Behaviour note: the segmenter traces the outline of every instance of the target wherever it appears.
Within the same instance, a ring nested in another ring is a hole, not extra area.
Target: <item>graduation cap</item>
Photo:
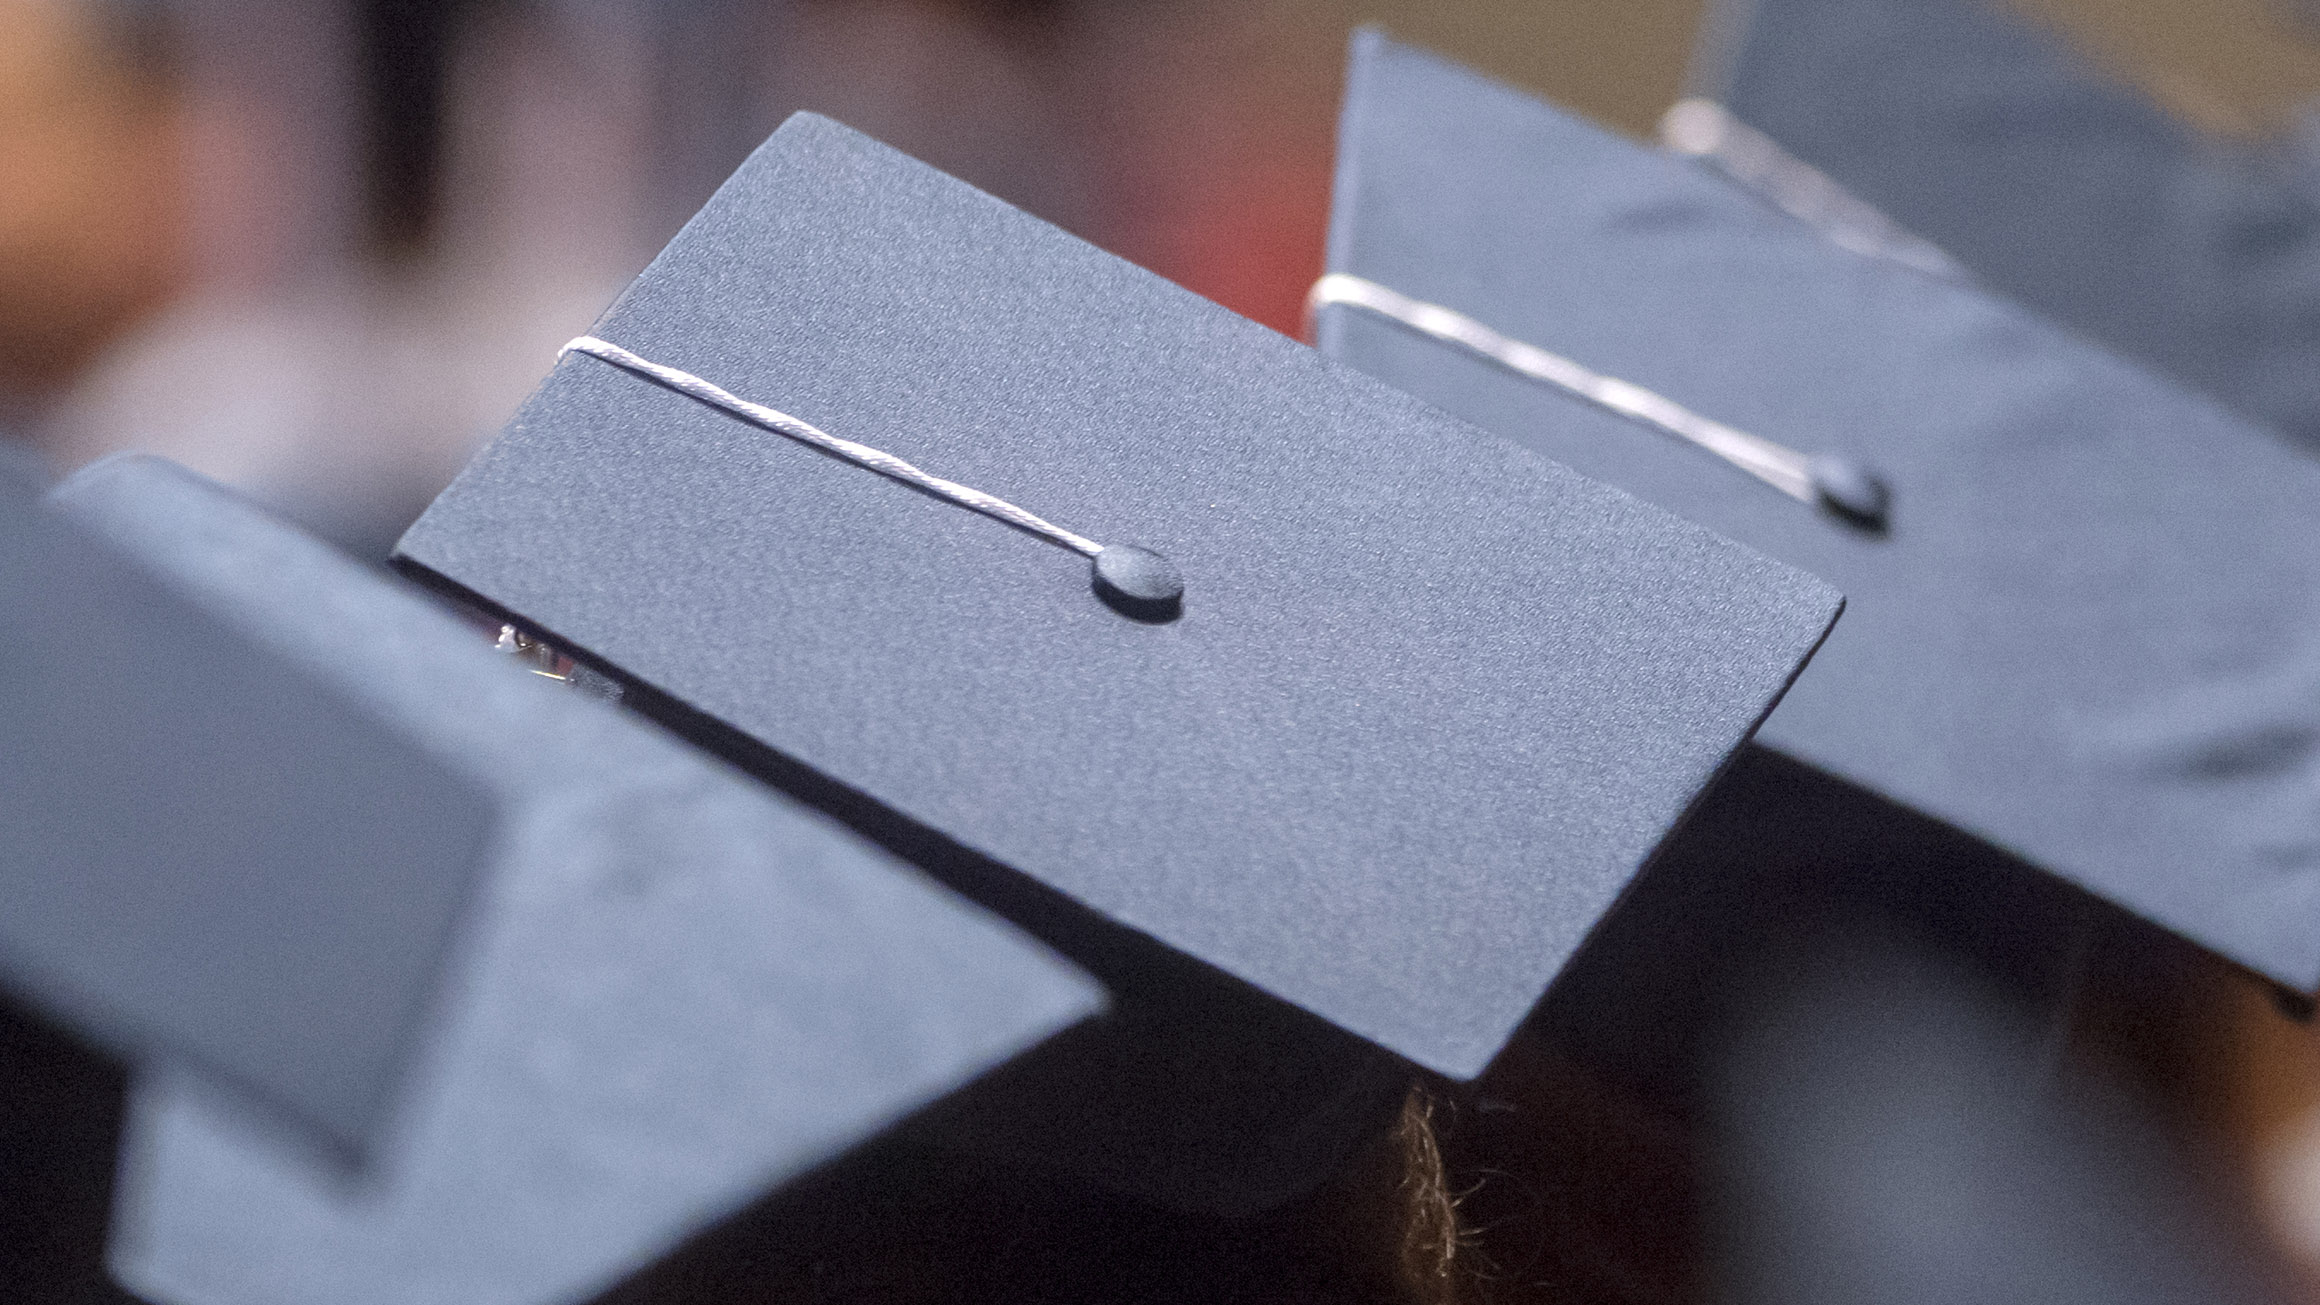
[[[1455,1078],[1479,1073],[1824,635],[1839,602],[1826,586],[1412,401],[831,121],[799,114],[773,135],[633,285],[401,541],[401,564],[620,681],[632,702],[996,903],[1109,980],[1127,1008],[1158,1000],[1175,1028],[1232,1030],[1160,1054],[1122,1049],[1156,1094],[1184,1091],[1232,1059],[1233,1097],[1144,1153],[1155,1164],[1261,1105],[1284,1136],[1313,1134],[1314,1091],[1352,1071],[1312,1072],[1289,1028],[1317,1026]],[[1316,1171],[1327,1148],[1275,1140],[1217,1152],[1216,1200],[1293,1187],[1267,1166]],[[1259,1040],[1233,1009],[1269,1002],[1290,1013]]]
[[[185,1060],[237,1087],[329,1149],[359,1153],[391,1103],[490,835],[491,813],[475,784],[362,711],[341,688],[255,644],[174,595],[127,559],[37,505],[37,484],[6,466],[0,473],[0,795],[0,981],[55,1023],[120,1056]]]
[[[1757,736],[1800,771],[1884,800],[2067,879],[2303,992],[2320,984],[2320,811],[2309,786],[2320,734],[2309,688],[2320,669],[2320,469],[2268,433],[1972,287],[1841,249],[1695,164],[1634,146],[1444,61],[1367,31],[1356,38],[1319,331],[1322,350],[1530,447],[1829,579],[1849,594],[1849,616]],[[1878,485],[1880,514],[1868,519],[1822,488],[1821,475],[1840,486]],[[1908,865],[1906,845],[1878,853]]]
[[[1826,195],[1837,187],[1939,247],[1984,284],[2308,443],[2320,442],[2320,386],[2309,363],[2320,341],[2320,193],[2313,190],[2310,163],[2279,143],[2244,145],[2209,138],[2095,68],[2057,33],[1986,0],[1728,0],[1710,20],[1688,98],[1662,125],[1668,143],[1716,162],[1772,195]]]
[[[1101,992],[1044,948],[845,831],[612,706],[492,649],[491,639],[401,583],[358,564],[200,477],[157,459],[125,456],[83,470],[52,492],[65,511],[166,574],[172,585],[261,645],[329,680],[376,721],[458,768],[488,794],[501,825],[467,955],[373,1164],[355,1176],[268,1136],[194,1077],[154,1072],[134,1087],[111,1259],[117,1276],[162,1305],[568,1301],[594,1294],[719,1219],[1098,1009]]]

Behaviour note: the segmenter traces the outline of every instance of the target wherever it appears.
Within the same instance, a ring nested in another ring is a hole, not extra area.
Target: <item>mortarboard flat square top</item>
[[[41,508],[15,467],[0,466],[0,794],[0,974],[12,990],[113,1052],[187,1059],[288,1113],[336,1151],[359,1154],[395,1090],[492,831],[489,807],[475,786],[370,718],[342,693],[182,602],[127,559]]]
[[[1974,289],[1840,249],[1700,166],[1619,140],[1447,62],[1367,33],[1356,40],[1328,267],[1461,314],[1746,431],[1813,453],[1846,455],[1885,474],[1894,495],[1887,532],[1872,534],[1779,493],[1719,458],[1350,304],[1323,310],[1323,350],[1481,424],[1831,580],[1849,594],[1848,618],[1762,730],[1758,741],[1970,832],[2302,990],[2320,983],[2320,808],[2309,792],[2320,719],[2307,690],[2320,670],[2320,469],[2272,436]]]
[[[2148,363],[2309,444],[2320,445],[2320,380],[2311,364],[2320,339],[2320,204],[2311,157],[2298,161],[2292,148],[2212,140],[2098,69],[2060,35],[1992,0],[1723,0],[1718,40],[1703,45],[1696,94],[1720,98],[1740,120],[1952,255],[1985,284],[2140,361]]]
[[[764,145],[611,309],[595,336],[1002,498],[1091,538],[1157,549],[1185,578],[1179,618],[1132,621],[1096,600],[1078,555],[742,421],[593,357],[571,356],[401,541],[401,560],[536,628],[555,642],[1073,899],[1440,1072],[1476,1074],[1823,636],[1840,602],[1828,587],[1457,422],[828,120],[798,115]]]
[[[340,684],[373,718],[462,766],[491,796],[502,824],[465,957],[374,1162],[357,1180],[264,1137],[181,1076],[146,1076],[134,1096],[111,1263],[140,1296],[164,1305],[542,1305],[598,1292],[692,1234],[1098,1009],[1094,983],[1030,939],[858,838],[625,712],[525,670],[419,592],[357,564],[194,474],[152,458],[117,458],[77,473],[53,493],[60,505],[258,642]]]

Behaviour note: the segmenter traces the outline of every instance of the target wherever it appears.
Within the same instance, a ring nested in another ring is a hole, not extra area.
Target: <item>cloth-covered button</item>
[[[1154,621],[1173,619],[1180,611],[1184,586],[1180,572],[1166,557],[1154,551],[1131,545],[1115,545],[1102,548],[1092,559],[1093,585],[1097,595],[1116,610],[1139,620]]]
[[[1856,525],[1880,532],[1885,528],[1891,504],[1891,490],[1882,479],[1857,463],[1841,457],[1822,455],[1811,459],[1810,472],[1812,486],[1822,506]]]

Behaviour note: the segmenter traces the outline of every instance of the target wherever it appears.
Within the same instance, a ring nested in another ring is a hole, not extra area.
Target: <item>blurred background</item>
[[[521,398],[560,342],[581,330],[758,139],[798,108],[827,112],[1270,326],[1295,333],[1302,294],[1319,268],[1343,40],[1353,24],[1370,19],[1639,136],[1678,95],[1704,0],[0,0],[0,429],[66,468],[122,446],[147,448],[259,493],[355,549],[375,554]],[[2018,0],[2183,118],[2217,134],[2293,136],[2320,87],[2320,7],[2309,0]]]
[[[1303,294],[1320,269],[1344,37],[1371,20],[1642,138],[1681,91],[1702,0],[0,0],[0,438],[64,470],[118,449],[150,449],[258,494],[360,555],[375,558],[728,171],[788,113],[828,113],[1278,330],[1298,333]],[[2320,1301],[2320,1036],[2222,964],[2189,954],[2147,960],[2133,989],[2081,994],[2070,1036],[2140,1086],[2198,1155],[2217,1188]],[[2320,157],[2320,0],[2012,0],[2154,103],[2218,140],[2267,140]]]
[[[1641,133],[1677,92],[1699,0],[1551,4],[1292,0],[0,0],[0,427],[66,468],[118,447],[144,447],[261,494],[351,547],[378,554],[582,329],[758,140],[795,109],[828,113],[1271,326],[1292,333],[1320,262],[1343,38],[1370,17]]]

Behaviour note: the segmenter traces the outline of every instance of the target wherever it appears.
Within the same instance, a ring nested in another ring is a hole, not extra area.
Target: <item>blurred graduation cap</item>
[[[2165,1305],[2289,1300],[2265,1269],[2258,1239],[2232,1218],[2232,1204],[2201,1184],[2198,1166],[2125,1082],[2065,1055],[2036,1012],[1927,953],[1860,939],[1791,961],[1785,982],[1758,975],[1751,1014],[1715,1057],[1716,1128],[1709,1219],[1725,1299],[1743,1305],[1922,1305],[1969,1300],[2004,1305]]]
[[[1164,1138],[1129,1108],[1085,1150],[1157,1167],[1258,1108],[1276,1119],[1246,1145],[1211,1149],[1207,1184],[1112,1169],[1121,1181],[1172,1184],[1169,1199],[1251,1203],[1318,1177],[1335,1157],[1311,1112],[1385,1052],[1454,1078],[1478,1074],[1820,641],[1840,604],[1828,587],[1414,402],[835,123],[801,114],[779,129],[635,283],[401,541],[402,564],[621,681],[632,702],[996,904],[1110,981],[1124,1008],[1165,1007],[1144,1029],[1169,1048],[1118,1049],[1154,1103],[1223,1072],[1231,1088]],[[1120,1102],[1124,1092],[1097,1075],[1086,1100]]]
[[[194,1078],[150,1073],[134,1086],[111,1258],[115,1273],[143,1297],[169,1305],[568,1301],[594,1294],[713,1222],[1098,1009],[1101,992],[1043,947],[862,841],[626,713],[492,650],[490,640],[417,591],[359,565],[208,481],[158,459],[124,456],[84,469],[51,492],[55,502],[256,643],[303,667],[487,792],[501,823],[468,954],[374,1163],[357,1176],[270,1138]]]
[[[1811,773],[1946,823],[2307,993],[2320,983],[2320,809],[2310,779],[2320,760],[2320,469],[2273,436],[1969,286],[1842,250],[1693,163],[1640,148],[1373,30],[1355,39],[1328,267],[1316,296],[1322,350],[1510,438],[1833,581],[1849,595],[1849,616],[1757,737]],[[1755,829],[1796,823],[1768,809]],[[1906,841],[1878,854],[1905,865]]]
[[[11,464],[0,473],[0,759],[0,897],[0,981],[56,1024],[130,1060],[180,1059],[228,1082],[330,1150],[358,1155],[390,1106],[491,833],[491,811],[475,783],[369,715],[341,688],[252,642],[176,596],[129,560],[37,505],[38,485]]]
[[[2320,338],[2320,198],[2311,157],[2291,140],[2244,144],[2210,138],[2100,71],[2055,32],[1987,0],[1722,0],[1708,23],[1689,98],[1667,116],[1662,134],[1673,147],[1705,156],[1772,196],[1797,198],[1847,232],[1863,229],[1818,197],[1844,192],[1931,242],[1988,286],[2308,443],[2320,443],[2320,378],[2311,366]]]

